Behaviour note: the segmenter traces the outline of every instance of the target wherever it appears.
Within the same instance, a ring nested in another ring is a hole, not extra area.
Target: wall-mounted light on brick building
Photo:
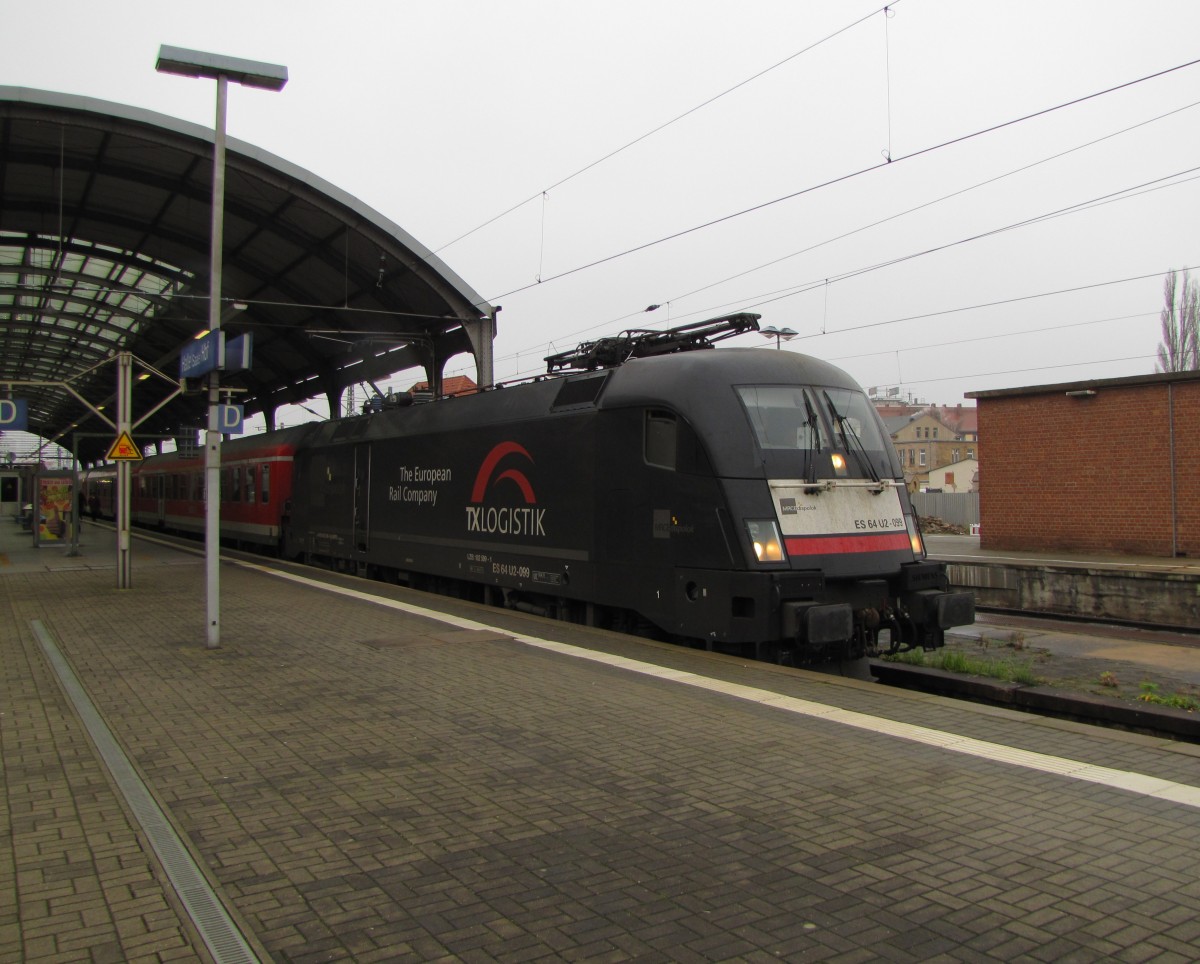
[[[1088,397],[1095,396],[1097,393],[1093,390],[1076,390],[1064,392],[1067,397]]]

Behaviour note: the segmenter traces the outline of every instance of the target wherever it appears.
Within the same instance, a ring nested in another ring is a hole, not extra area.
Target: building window
[[[960,461],[960,448],[952,448],[952,457],[951,461],[956,462]]]
[[[922,448],[919,451],[919,466],[923,468],[927,463],[926,453],[926,449]]]
[[[967,448],[967,458],[972,459],[975,457],[973,448]]]
[[[909,448],[908,453],[908,462],[910,467],[915,464],[915,454],[914,449]]]
[[[937,427],[933,427],[933,439],[937,439],[938,435],[938,431]]]

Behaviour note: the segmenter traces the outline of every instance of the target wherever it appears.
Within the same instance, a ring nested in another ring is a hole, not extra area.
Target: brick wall
[[[977,393],[980,438],[988,443],[980,462],[981,548],[1040,551],[1052,549],[1164,556],[1200,556],[1200,372],[1193,377],[1148,376],[1144,379],[1118,379],[1049,388]],[[1170,404],[1174,410],[1174,463],[1172,467]],[[1096,391],[1084,397],[1066,395],[1072,388]],[[1176,485],[1172,509],[1172,475]]]

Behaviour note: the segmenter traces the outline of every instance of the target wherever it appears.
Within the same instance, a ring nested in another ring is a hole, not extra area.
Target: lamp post
[[[780,329],[773,326],[769,326],[760,330],[760,334],[768,338],[775,337],[777,350],[781,347],[781,340],[789,341],[799,333],[794,330],[787,327]]]
[[[288,79],[286,67],[164,45],[160,47],[156,71],[190,77],[214,78],[217,83],[213,168],[213,193],[211,222],[209,325],[216,351],[220,350],[220,308],[223,241],[227,91],[228,82],[274,91],[281,91]],[[225,360],[218,358],[216,367],[208,376],[208,413],[205,446],[205,532],[207,645],[211,649],[220,647],[219,601],[220,445],[221,436],[218,422],[219,372]]]

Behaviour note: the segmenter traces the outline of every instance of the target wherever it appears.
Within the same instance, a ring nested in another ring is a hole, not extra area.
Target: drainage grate
[[[257,964],[259,960],[235,924],[98,712],[49,632],[39,620],[32,620],[31,625],[43,651],[118,787],[146,835],[180,899],[217,964]]]

